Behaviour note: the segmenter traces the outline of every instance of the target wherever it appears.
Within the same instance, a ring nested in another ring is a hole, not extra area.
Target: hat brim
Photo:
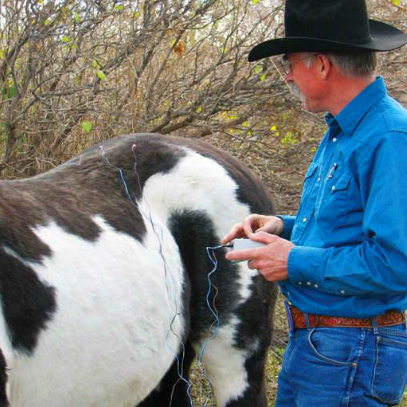
[[[407,43],[407,35],[393,26],[374,20],[369,20],[370,30],[370,37],[369,41],[359,44],[328,40],[318,38],[298,37],[287,37],[274,39],[263,42],[254,47],[249,53],[248,60],[251,62],[275,55],[302,52],[342,52],[371,51],[388,51],[399,48]]]

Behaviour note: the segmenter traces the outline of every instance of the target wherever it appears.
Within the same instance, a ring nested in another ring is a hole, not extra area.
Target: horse
[[[99,143],[49,171],[26,179],[0,181],[0,407],[131,407],[168,406],[185,407],[193,405],[190,376],[191,365],[196,358],[204,369],[218,407],[266,407],[264,372],[268,348],[271,342],[273,309],[276,299],[277,286],[267,282],[244,262],[234,263],[223,258],[227,249],[219,242],[231,227],[252,212],[272,214],[274,208],[262,183],[246,166],[226,152],[198,140],[154,134],[128,134]]]

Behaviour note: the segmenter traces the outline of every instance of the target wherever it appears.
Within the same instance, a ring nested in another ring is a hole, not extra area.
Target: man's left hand
[[[265,232],[260,232],[256,233],[250,234],[249,238],[254,241],[265,243],[267,246],[252,249],[231,251],[226,254],[226,259],[229,260],[236,261],[247,260],[249,269],[257,269],[259,272],[267,281],[274,282],[288,279],[288,260],[289,254],[294,246],[294,244],[287,240],[281,238],[275,235],[272,235]]]

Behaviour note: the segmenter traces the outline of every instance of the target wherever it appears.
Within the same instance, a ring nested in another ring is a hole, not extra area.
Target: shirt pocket
[[[302,200],[306,199],[306,198],[310,193],[316,181],[318,172],[319,165],[315,164],[311,164],[305,176],[303,184]]]
[[[334,177],[327,180],[324,187],[321,192],[321,195],[317,202],[316,209],[316,218],[318,222],[332,226],[333,222],[339,225],[346,220],[348,210],[353,204],[349,202],[350,190],[353,177],[349,172],[340,173],[336,172]]]

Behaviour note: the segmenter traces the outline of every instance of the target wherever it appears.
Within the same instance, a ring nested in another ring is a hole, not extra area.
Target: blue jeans
[[[278,391],[276,407],[373,407],[398,405],[402,399],[407,380],[407,328],[403,324],[391,327],[369,328],[338,328],[334,327],[324,328],[296,329],[290,336],[290,340],[285,353],[278,383]]]

